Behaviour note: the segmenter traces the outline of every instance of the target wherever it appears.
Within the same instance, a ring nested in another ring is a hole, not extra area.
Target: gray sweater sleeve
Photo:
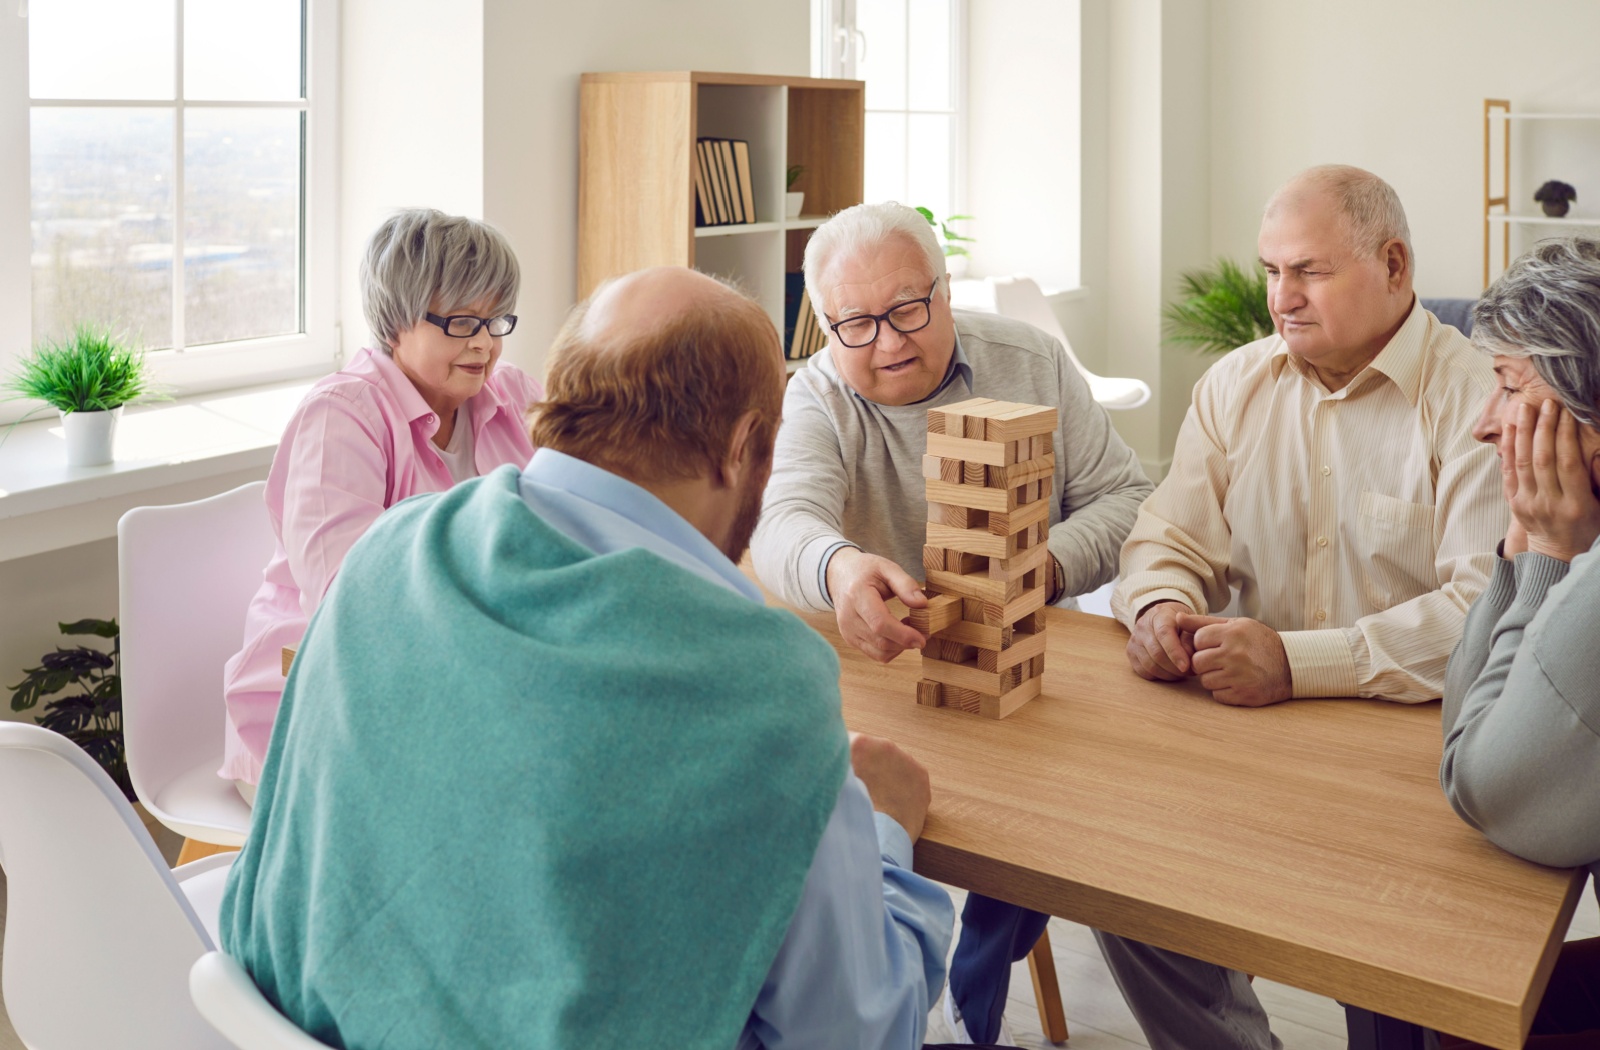
[[[1065,479],[1061,492],[1060,521],[1050,528],[1048,542],[1051,554],[1062,564],[1065,580],[1064,596],[1086,594],[1116,578],[1121,548],[1137,519],[1140,506],[1154,489],[1136,456],[1113,427],[1107,410],[1095,401],[1088,385],[1063,349],[1058,354],[1061,365],[1057,457],[1064,457]]]
[[[1567,867],[1600,861],[1600,646],[1600,555],[1593,550],[1568,564],[1535,554],[1518,555],[1514,569],[1514,595],[1507,595],[1506,568],[1497,565],[1494,579],[1469,616],[1465,634],[1451,662],[1443,714],[1444,748],[1440,776],[1447,798],[1461,817],[1507,851],[1538,863]]]

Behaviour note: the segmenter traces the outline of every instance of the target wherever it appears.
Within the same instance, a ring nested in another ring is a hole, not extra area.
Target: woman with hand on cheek
[[[1445,741],[1440,782],[1457,813],[1501,847],[1534,862],[1560,867],[1587,866],[1600,875],[1600,453],[1600,242],[1575,238],[1543,243],[1515,262],[1475,306],[1472,340],[1493,356],[1498,384],[1473,431],[1476,437],[1497,446],[1511,519],[1490,584],[1472,608],[1447,673],[1442,716]],[[1600,939],[1567,944],[1536,1016],[1528,1046],[1548,1049],[1600,1045]],[[1446,1047],[1471,1046],[1445,1039]]]

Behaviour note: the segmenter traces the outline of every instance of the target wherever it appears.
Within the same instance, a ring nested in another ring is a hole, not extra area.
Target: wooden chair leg
[[[175,867],[200,859],[222,853],[237,851],[240,847],[218,845],[192,839],[185,839],[180,851]]]
[[[1069,1037],[1048,931],[1044,931],[1027,957],[1042,1029],[1046,1039],[1053,1043],[1062,1043]]]

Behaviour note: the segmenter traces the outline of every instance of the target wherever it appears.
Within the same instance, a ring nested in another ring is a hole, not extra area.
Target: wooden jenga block
[[[1007,536],[1020,532],[1037,523],[1048,520],[1049,504],[1045,501],[1037,500],[1007,512],[991,511],[988,517],[988,531],[993,535]]]
[[[922,458],[922,475],[925,480],[941,480],[943,476],[942,471],[942,461],[940,457],[926,453]]]
[[[923,651],[925,661],[931,659],[952,664],[967,664],[973,662],[977,649],[972,646],[941,636],[934,636]]]
[[[930,410],[927,415],[927,432],[930,436],[935,435],[943,435],[945,432],[945,418],[942,412],[935,410]]]
[[[925,497],[929,503],[941,503],[989,511],[1009,511],[1015,509],[1014,490],[995,489],[982,485],[969,485],[930,480],[925,480]]]
[[[944,548],[931,545],[923,545],[923,564],[925,577],[927,572],[942,570],[947,567],[947,553]]]
[[[1008,450],[1011,446],[1005,443],[969,440],[961,437],[930,433],[926,449],[928,454],[1000,467],[1016,464],[1015,455],[1008,459]]]
[[[1010,626],[1022,617],[1043,607],[1045,596],[1044,587],[1021,593],[1016,599],[1003,604],[968,598],[963,602],[963,619],[993,627]]]
[[[999,672],[1001,668],[1000,664],[1001,650],[978,648],[975,655],[975,662],[978,669],[990,672]]]
[[[990,578],[1003,579],[1023,578],[1029,572],[1039,569],[1045,562],[1048,556],[1048,548],[1043,545],[1037,545],[1011,558],[989,558],[987,571]]]
[[[1020,439],[1030,439],[1036,435],[1054,431],[1057,424],[1057,411],[1053,408],[1038,406],[1025,406],[1019,405],[1006,412],[991,416],[985,420],[985,430],[983,436],[990,441],[1016,441]],[[972,434],[969,427],[966,437],[978,436]]]
[[[1020,548],[1019,535],[997,536],[989,532],[987,528],[960,528],[938,524],[930,519],[926,539],[928,544],[987,557],[1006,558],[1013,557]]]
[[[942,594],[957,596],[1003,605],[1020,597],[1023,591],[1021,580],[994,579],[983,573],[961,574],[946,572],[929,572],[926,583]]]
[[[972,664],[951,662],[924,657],[922,671],[924,677],[941,683],[970,689],[992,695],[998,695],[1006,691],[1002,686],[1003,674],[982,671]]]
[[[943,700],[942,696],[943,688],[941,684],[924,678],[917,683],[917,704],[925,706],[938,707],[942,705]]]
[[[1011,627],[995,627],[964,620],[948,628],[940,634],[940,639],[958,642],[978,648],[999,649],[1011,644],[1015,634]]]
[[[955,550],[945,550],[945,561],[942,567],[944,571],[963,574],[983,571],[987,571],[988,563],[994,559],[979,555]]]
[[[1043,479],[1053,479],[1055,460],[1053,454],[1027,459],[1010,465],[993,465],[989,466],[987,484],[992,487],[1008,488]]]
[[[963,461],[952,459],[941,459],[939,476],[935,479],[924,479],[927,483],[931,484],[936,482],[951,485],[959,485],[963,483]]]
[[[982,463],[963,461],[962,484],[976,486],[985,486],[987,481],[987,467]]]
[[[953,706],[965,712],[976,714],[983,714],[983,703],[986,698],[981,693],[968,689],[946,686],[943,690],[949,706]]]
[[[983,696],[978,713],[986,717],[998,720],[1006,717],[1020,708],[1028,701],[1040,695],[1041,689],[1041,679],[1033,678],[1022,682],[1015,688],[1000,696]],[[961,710],[969,710],[964,705]]]
[[[928,519],[930,524],[956,529],[981,529],[987,526],[987,512],[979,510],[947,504],[930,503]],[[930,535],[927,542],[935,542]]]
[[[1045,660],[1042,652],[1030,660],[1030,667],[1031,675],[1035,677],[1041,676],[1044,670]]]
[[[969,440],[986,440],[987,421],[980,417],[968,416],[963,419],[963,436]]]
[[[938,594],[929,598],[927,607],[920,609],[910,609],[908,618],[911,626],[926,636],[934,635],[961,620],[962,602],[960,597],[949,594]]]
[[[1013,625],[1017,631],[1032,634],[1044,632],[1044,615],[1042,611],[1037,611],[1018,618]]]

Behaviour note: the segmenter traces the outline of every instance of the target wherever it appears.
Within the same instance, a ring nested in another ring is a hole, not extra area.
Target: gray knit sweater
[[[1057,340],[1028,325],[999,315],[955,312],[955,327],[972,374],[970,387],[960,371],[931,399],[908,406],[888,406],[862,399],[843,381],[833,363],[831,346],[821,352],[789,382],[762,518],[751,545],[754,566],[763,584],[788,603],[817,612],[832,608],[819,575],[825,556],[842,541],[888,558],[920,581],[927,512],[921,463],[926,447],[927,409],[977,397],[1058,407],[1049,551],[1063,564],[1067,595],[1083,594],[1115,578],[1120,548],[1152,486]]]
[[[1600,877],[1600,547],[1600,542],[1568,564],[1535,553],[1518,554],[1514,563],[1498,558],[1489,585],[1473,606],[1447,672],[1442,717],[1445,742],[1440,777],[1447,797],[1461,817],[1507,851],[1538,863],[1561,867],[1587,865]]]

